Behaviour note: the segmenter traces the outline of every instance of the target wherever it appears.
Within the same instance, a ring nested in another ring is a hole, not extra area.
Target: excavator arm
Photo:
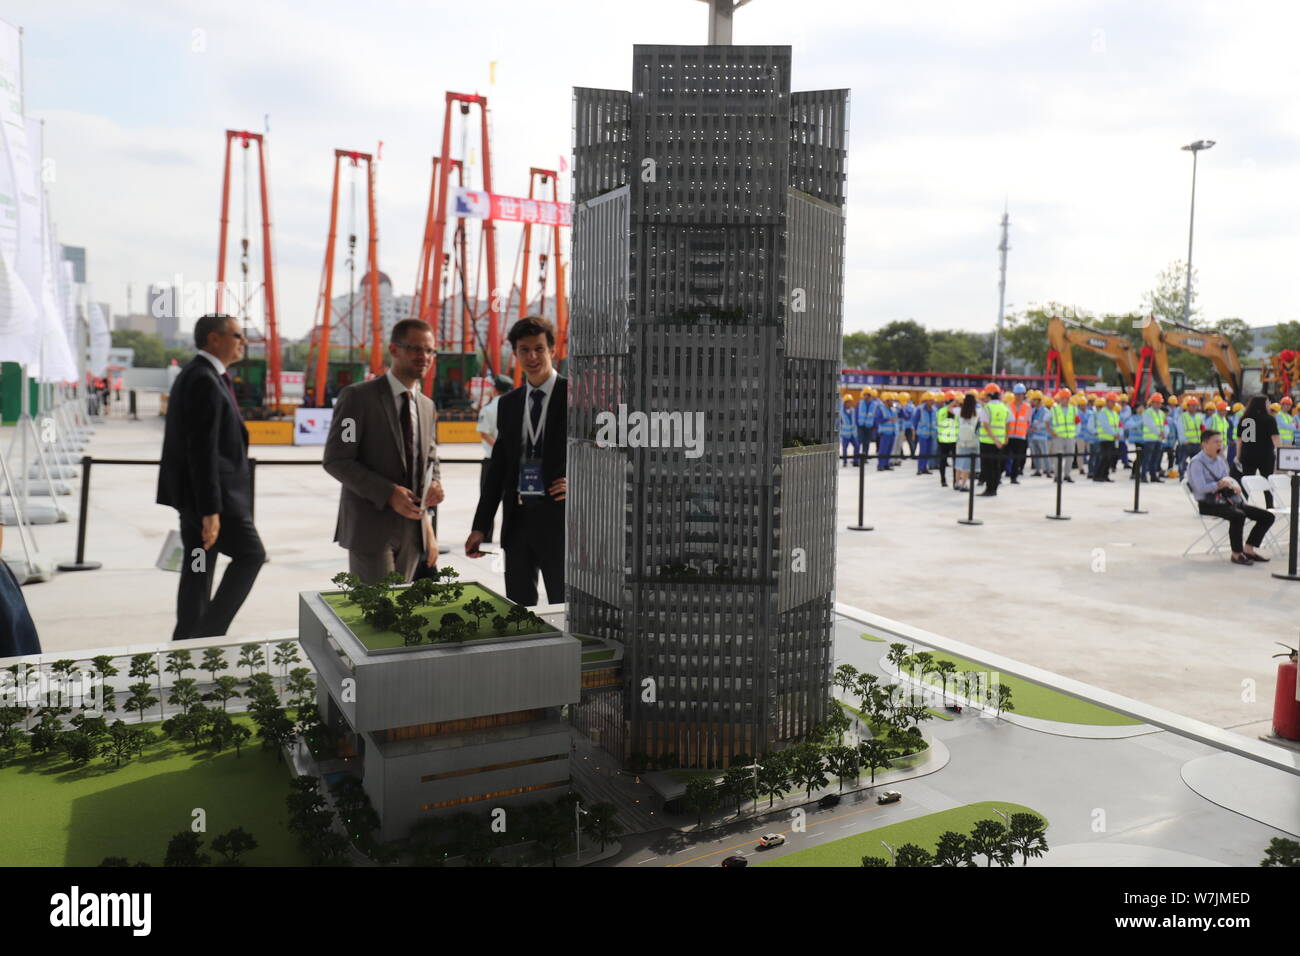
[[[1144,341],[1153,350],[1157,372],[1161,382],[1167,390],[1171,386],[1167,353],[1167,347],[1177,348],[1209,359],[1221,382],[1230,387],[1234,396],[1240,396],[1243,392],[1242,381],[1242,365],[1230,340],[1220,333],[1204,331],[1173,322],[1164,325],[1152,315],[1144,329]]]
[[[1137,362],[1133,345],[1123,336],[1093,328],[1053,316],[1048,323],[1048,339],[1051,350],[1058,354],[1065,385],[1073,391],[1077,389],[1072,357],[1072,348],[1076,346],[1106,357],[1115,363],[1123,388],[1128,391],[1133,387],[1137,374]]]

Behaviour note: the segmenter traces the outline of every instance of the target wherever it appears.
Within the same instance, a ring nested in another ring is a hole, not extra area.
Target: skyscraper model
[[[683,767],[728,767],[738,755],[761,755],[807,733],[825,714],[831,672],[835,542],[837,378],[841,354],[844,215],[848,90],[790,93],[790,48],[783,46],[636,46],[632,92],[575,89],[573,272],[570,351],[568,629],[620,641],[626,648],[623,685],[577,709],[577,722],[599,721],[603,744],[622,758],[675,756]]]

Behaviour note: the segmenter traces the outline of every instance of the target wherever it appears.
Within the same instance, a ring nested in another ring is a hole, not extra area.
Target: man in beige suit
[[[437,506],[443,499],[436,445],[436,414],[433,402],[419,391],[425,375],[437,358],[431,327],[416,318],[396,322],[389,343],[390,369],[382,376],[344,388],[337,399],[323,458],[324,469],[342,484],[335,540],[349,551],[349,570],[369,585],[395,570],[410,582],[424,549],[428,565],[436,562],[438,551],[424,506]]]

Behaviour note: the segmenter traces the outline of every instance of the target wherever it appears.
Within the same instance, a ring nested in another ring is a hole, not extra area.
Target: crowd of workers
[[[942,486],[947,486],[947,462],[953,461],[955,490],[967,490],[977,462],[984,496],[994,496],[1003,477],[1017,485],[1028,466],[1031,477],[1055,478],[1059,460],[1062,481],[1073,482],[1075,472],[1096,482],[1110,482],[1119,467],[1137,467],[1140,482],[1157,482],[1186,473],[1187,462],[1201,451],[1203,432],[1212,431],[1223,437],[1228,467],[1238,473],[1271,474],[1272,444],[1300,445],[1300,419],[1289,396],[1270,406],[1261,395],[1250,408],[1215,397],[1204,404],[1194,395],[1167,399],[1157,393],[1145,401],[1132,402],[1117,392],[1090,395],[1063,388],[1050,395],[1018,384],[1005,396],[997,384],[991,382],[980,391],[924,392],[914,401],[912,395],[865,388],[857,398],[845,396],[840,416],[841,455],[846,466],[875,449],[877,470],[897,469],[904,457],[915,456],[917,475],[939,472]],[[1243,452],[1242,422],[1253,415],[1266,415],[1274,425],[1280,442],[1246,440]]]

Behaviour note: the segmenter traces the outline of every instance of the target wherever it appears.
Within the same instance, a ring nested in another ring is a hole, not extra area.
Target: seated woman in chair
[[[1187,469],[1188,484],[1202,514],[1223,518],[1229,522],[1229,534],[1233,564],[1244,565],[1269,560],[1256,552],[1256,547],[1262,543],[1275,517],[1269,511],[1246,504],[1239,485],[1229,475],[1226,460],[1222,457],[1223,437],[1218,431],[1207,430],[1202,432],[1201,451],[1190,460]],[[1243,548],[1242,538],[1244,523],[1249,518],[1255,522]]]

